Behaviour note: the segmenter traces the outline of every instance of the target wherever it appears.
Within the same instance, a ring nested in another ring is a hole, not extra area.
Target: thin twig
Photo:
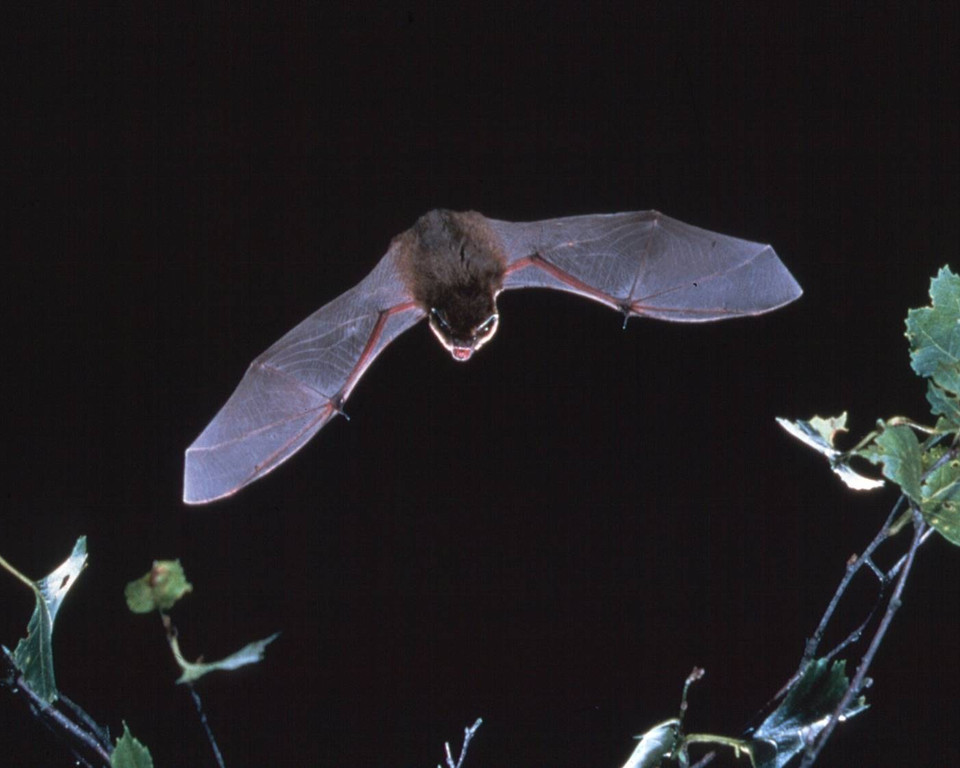
[[[109,729],[100,725],[83,709],[60,691],[59,693],[58,703],[62,704],[71,711],[77,720],[85,724],[90,732],[97,737],[100,743],[109,752],[113,748],[110,738]]]
[[[207,719],[199,694],[192,683],[188,683],[187,686],[190,692],[198,712],[203,727],[214,754],[217,764],[221,768],[225,768],[225,764],[214,735]]]
[[[839,643],[821,657],[827,660],[831,660],[835,657],[848,646],[858,642],[861,638],[866,628],[875,616],[878,609],[882,603],[887,589],[887,584],[881,581],[882,585],[877,598],[865,619]]]
[[[917,551],[933,533],[934,529],[926,523],[919,508],[905,496],[901,494],[881,529],[859,559],[851,564],[814,635],[808,642],[801,666],[801,672],[813,657],[824,630],[841,596],[846,590],[854,574],[865,560],[883,586],[877,602],[880,602],[887,587],[896,578],[894,590],[887,603],[887,607],[868,648],[861,660],[855,675],[826,725],[807,748],[800,768],[808,768],[813,765],[850,703],[869,682],[866,675],[894,616],[902,603],[902,594]],[[909,503],[909,516],[914,526],[914,534],[909,549],[886,573],[881,573],[872,560],[873,551],[890,535],[892,521],[905,503]],[[958,449],[954,445],[923,473],[922,480],[926,479],[941,466],[957,457]],[[831,652],[830,656],[847,644],[846,640]],[[935,437],[926,442],[931,444],[941,438]],[[784,691],[797,679],[796,674]],[[859,634],[861,627],[853,634]],[[876,609],[876,603],[871,615]]]
[[[913,546],[885,573],[876,567],[871,556],[890,536],[890,528],[894,520],[900,517],[902,508],[909,501],[902,494],[895,503],[877,534],[862,552],[848,562],[847,568],[816,629],[808,640],[798,669],[764,707],[761,711],[769,711],[798,681],[814,658],[818,657],[819,646],[839,603],[855,576],[863,566],[868,566],[880,583],[881,587],[873,606],[864,620],[840,642],[820,657],[827,659],[835,658],[843,650],[861,639],[863,633],[883,603],[887,591],[908,558],[912,556]],[[928,528],[921,538],[921,545],[934,532]]]
[[[912,553],[908,550],[890,569],[887,573],[887,578],[892,581],[897,575]],[[936,529],[926,524],[925,530],[921,537],[918,547],[923,545],[930,537],[936,533]]]
[[[864,686],[867,672],[886,633],[897,611],[902,603],[902,595],[908,575],[912,567],[916,552],[923,541],[927,527],[918,508],[913,507],[914,534],[910,548],[906,555],[893,592],[888,602],[886,612],[871,641],[869,648],[862,658],[854,677],[827,724],[814,741],[807,749],[800,768],[808,768],[813,765],[849,704]]]
[[[876,549],[889,538],[889,527],[898,514],[905,501],[905,497],[901,496],[894,505],[878,532],[862,553],[849,561],[846,570],[817,627],[806,643],[799,667],[781,688],[765,706],[764,710],[769,709],[774,703],[782,698],[801,677],[809,664],[817,655],[818,649],[828,626],[839,603],[855,576],[864,565],[870,565],[881,584],[881,591],[876,602],[868,615],[858,627],[824,657],[831,658],[858,639],[876,612],[888,583],[889,576],[878,572],[872,564],[872,556]]]
[[[472,726],[465,728],[464,738],[459,758],[454,764],[449,743],[445,743],[446,760],[448,768],[461,768],[465,759],[470,741],[482,723],[482,719],[478,718]]]
[[[65,713],[39,696],[33,689],[13,663],[11,656],[4,650],[3,655],[6,663],[12,670],[7,684],[13,693],[23,697],[33,713],[48,727],[66,741],[73,755],[90,765],[88,761],[80,755],[71,740],[84,750],[84,754],[96,756],[102,765],[110,767],[112,747],[109,743],[104,744],[102,740],[102,730],[99,726],[90,728],[75,722]]]
[[[215,759],[219,768],[225,768],[225,763],[202,704],[200,696],[192,683],[188,681],[187,686],[190,692]],[[178,632],[169,615],[160,610],[160,617],[166,633],[167,640],[175,657],[178,657]]]
[[[847,569],[818,626],[807,643],[803,658],[799,669],[787,687],[800,677],[808,664],[814,658],[827,627],[840,600],[845,593],[850,583],[861,567],[872,562],[871,558],[874,552],[889,536],[889,526],[899,513],[905,499],[901,495],[876,535],[860,556],[848,564]],[[878,575],[878,579],[883,583],[882,575]]]

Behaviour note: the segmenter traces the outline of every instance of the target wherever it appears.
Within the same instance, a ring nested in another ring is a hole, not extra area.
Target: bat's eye
[[[430,313],[432,321],[441,329],[447,332],[450,332],[451,328],[446,316],[442,310],[435,308],[431,308]]]
[[[496,330],[498,323],[498,314],[495,313],[477,327],[475,333],[477,338],[482,339],[492,336]]]

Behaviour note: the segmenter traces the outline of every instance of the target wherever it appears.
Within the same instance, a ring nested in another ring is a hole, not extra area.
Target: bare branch
[[[478,718],[472,726],[465,728],[464,738],[459,758],[456,762],[454,762],[451,751],[449,742],[445,743],[446,761],[448,768],[462,768],[467,752],[469,744],[478,729],[482,723],[482,719]]]

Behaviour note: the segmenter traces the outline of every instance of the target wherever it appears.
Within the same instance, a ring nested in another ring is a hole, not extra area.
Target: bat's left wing
[[[767,312],[797,299],[803,291],[770,246],[711,232],[681,222],[654,211],[580,216],[524,223],[487,220],[503,244],[508,259],[503,289],[538,287],[568,291],[603,303],[629,316],[638,315],[679,322],[704,322]]]

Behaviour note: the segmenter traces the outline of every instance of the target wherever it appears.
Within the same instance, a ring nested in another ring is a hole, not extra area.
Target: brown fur
[[[406,232],[399,237],[402,249],[401,266],[404,279],[414,298],[427,311],[438,310],[443,313],[455,337],[467,339],[476,327],[496,311],[495,296],[501,290],[505,268],[505,257],[499,240],[482,215],[473,211],[461,213],[438,209],[425,214]]]

